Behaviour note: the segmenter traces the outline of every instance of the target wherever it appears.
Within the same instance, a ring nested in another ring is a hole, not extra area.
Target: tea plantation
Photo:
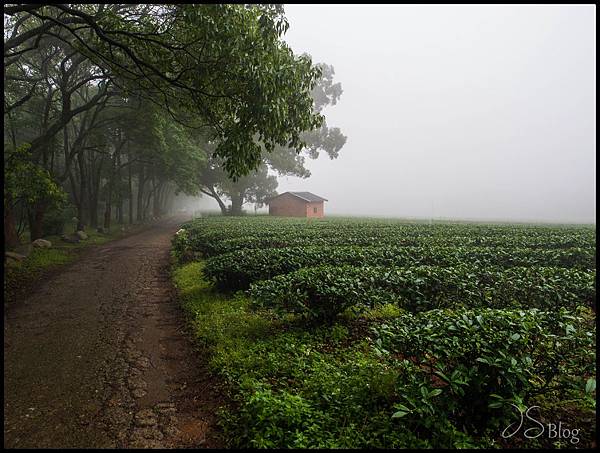
[[[225,441],[232,447],[337,448],[590,447],[595,440],[596,306],[595,228],[582,226],[445,223],[429,224],[378,219],[340,218],[313,220],[257,216],[200,218],[185,224],[172,241],[177,264],[173,276],[198,341],[209,357],[211,370],[224,384],[226,399],[220,418]],[[537,421],[508,437],[506,427],[518,425],[520,414],[535,405]],[[570,429],[571,437],[549,436],[548,423],[559,423]],[[547,429],[536,436],[524,436],[523,430],[540,425]]]

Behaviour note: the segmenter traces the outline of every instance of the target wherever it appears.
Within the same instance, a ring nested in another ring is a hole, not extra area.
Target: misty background
[[[324,152],[318,160],[307,160],[311,178],[279,177],[278,191],[309,191],[326,198],[325,214],[425,218],[437,218],[595,223],[596,73],[596,26],[594,5],[284,5],[290,27],[284,38],[296,53],[308,52],[315,62],[324,62],[335,67],[335,81],[342,83],[343,93],[337,105],[324,110],[329,125],[339,127],[348,138],[337,159],[331,161]],[[193,207],[217,209],[217,204],[206,196]],[[254,212],[253,204],[244,205],[245,210]]]

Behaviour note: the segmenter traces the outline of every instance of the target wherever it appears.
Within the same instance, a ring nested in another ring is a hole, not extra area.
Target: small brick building
[[[324,216],[324,201],[329,201],[309,192],[286,192],[268,200],[269,208],[269,215],[278,216],[321,218]]]

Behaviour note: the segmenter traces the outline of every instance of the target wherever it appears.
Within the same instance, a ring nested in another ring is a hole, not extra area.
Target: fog
[[[313,176],[308,179],[281,176],[278,191],[309,191],[329,199],[325,206],[326,214],[402,217],[595,223],[596,24],[594,6],[529,5],[525,6],[493,5],[478,6],[406,5],[367,6],[285,5],[290,26],[285,39],[296,53],[309,52],[315,61],[333,65],[344,91],[339,103],[325,110],[329,126],[338,126],[349,139],[335,161],[324,155],[307,165]]]

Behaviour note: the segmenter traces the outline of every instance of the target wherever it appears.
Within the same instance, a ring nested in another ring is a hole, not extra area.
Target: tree
[[[168,201],[177,191],[196,193],[203,186],[196,176],[209,167],[231,179],[241,178],[263,162],[263,156],[278,148],[307,149],[303,133],[321,127],[325,118],[314,108],[311,93],[322,70],[306,55],[296,56],[281,38],[288,25],[281,5],[9,4],[5,6],[4,77],[5,141],[15,149],[29,143],[29,163],[43,170],[52,183],[68,193],[68,199],[77,210],[78,229],[97,225],[99,212],[103,208],[105,225],[110,225],[115,206],[118,219],[123,220],[123,204],[127,202],[130,223],[136,210],[138,220],[163,212]],[[49,199],[40,198],[37,203],[27,203],[21,197],[7,204],[28,214],[30,231],[40,231],[45,213],[52,207]],[[253,179],[256,190],[244,190],[246,200],[263,198],[267,173],[262,168]],[[15,216],[5,217],[5,235],[15,233]]]
[[[263,150],[261,164],[256,171],[247,176],[232,181],[223,170],[223,166],[219,159],[212,156],[210,143],[205,143],[208,155],[208,164],[200,174],[201,188],[202,193],[211,197],[217,201],[223,214],[241,215],[243,204],[251,202],[261,205],[269,198],[276,195],[277,179],[270,171],[279,175],[294,176],[304,178],[310,177],[310,172],[305,166],[306,158],[317,159],[321,152],[325,151],[331,159],[337,158],[339,152],[347,140],[339,128],[329,128],[324,120],[323,125],[318,129],[308,132],[304,132],[302,136],[305,146],[300,153],[289,147],[277,146],[270,153]],[[322,75],[312,92],[314,112],[320,112],[327,106],[336,104],[342,93],[341,83],[333,83],[334,69],[331,65],[322,63],[318,65]],[[224,197],[231,199],[231,210],[228,209],[223,201]]]
[[[229,176],[238,177],[257,167],[261,161],[262,147],[271,152],[276,145],[291,147],[299,151],[304,145],[300,133],[322,125],[323,117],[312,111],[311,91],[321,72],[306,55],[296,56],[281,38],[288,27],[281,5],[133,5],[125,4],[103,5],[43,5],[13,4],[4,7],[5,14],[9,16],[9,38],[5,40],[5,67],[10,66],[37,49],[41,40],[49,35],[62,42],[101,70],[106,78],[128,95],[133,92],[150,99],[169,111],[174,118],[186,122],[193,116],[195,122],[210,127],[216,144],[215,155],[223,159],[223,164]],[[174,106],[184,114],[178,116]],[[253,139],[259,137],[260,144]]]
[[[4,199],[5,244],[8,249],[18,245],[19,239],[14,229],[14,222],[13,215],[15,204],[21,202],[32,208],[40,204],[47,206],[64,201],[66,195],[61,189],[51,178],[47,171],[32,162],[30,148],[28,144],[15,149],[10,146],[5,146],[4,161],[5,168]],[[31,240],[42,237],[42,229],[37,228],[31,231]]]

